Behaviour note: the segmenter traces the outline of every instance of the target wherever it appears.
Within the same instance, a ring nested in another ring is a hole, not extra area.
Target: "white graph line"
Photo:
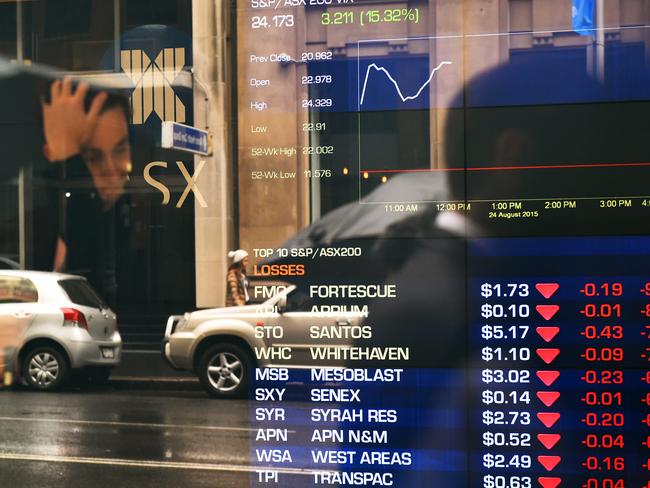
[[[367,83],[369,78],[371,69],[383,72],[393,84],[398,94],[403,102],[417,98],[422,92],[431,82],[436,72],[446,65],[450,65],[453,63],[449,61],[442,61],[437,67],[433,69],[427,81],[420,88],[415,95],[408,96],[404,96],[397,82],[386,69],[373,63],[368,66],[365,77],[361,94],[359,105],[362,105],[364,102]]]

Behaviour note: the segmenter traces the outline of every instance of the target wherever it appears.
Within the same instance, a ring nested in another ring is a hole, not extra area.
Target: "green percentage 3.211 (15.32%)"
[[[389,9],[379,9],[356,11],[349,10],[347,11],[325,12],[321,14],[321,25],[346,25],[357,24],[363,26],[367,24],[394,23],[398,22],[418,24],[420,19],[420,13],[418,8],[393,8]]]

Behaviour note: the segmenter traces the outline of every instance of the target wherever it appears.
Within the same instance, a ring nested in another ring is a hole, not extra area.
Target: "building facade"
[[[445,119],[454,98],[468,80],[514,58],[543,56],[550,51],[563,50],[570,61],[589,67],[593,38],[572,32],[571,0],[372,1],[283,3],[280,10],[293,24],[284,28],[260,28],[255,22],[269,13],[256,2],[226,2],[207,0],[37,0],[0,2],[0,54],[15,64],[52,67],[60,74],[69,73],[119,92],[129,98],[133,165],[123,205],[116,211],[123,230],[116,252],[117,310],[127,323],[162,326],[162,317],[194,307],[223,306],[227,252],[241,246],[257,261],[253,249],[274,248],[329,211],[364,197],[391,175],[381,171],[395,164],[413,168],[438,168],[446,166]],[[300,81],[308,77],[338,76],[337,90],[358,82],[356,71],[361,62],[389,65],[416,78],[430,72],[443,61],[453,59],[446,78],[434,79],[426,88],[428,104],[406,110],[378,110],[364,116],[363,142],[358,128],[360,100],[352,96],[336,110],[313,110],[302,101],[329,96],[333,89]],[[65,212],[65,182],[43,181],[26,169],[2,183],[0,230],[2,237],[0,253],[27,268],[34,266],[39,230],[34,212],[38,194],[53,185],[60,195],[60,212]],[[626,55],[650,61],[648,29],[635,28],[650,22],[650,0],[608,0],[604,25],[606,49],[625,49]],[[206,158],[160,148],[160,122],[175,121],[210,131],[213,153]],[[350,18],[379,7],[417,12],[417,21],[368,24],[362,26],[325,20],[337,17]],[[145,179],[146,172],[170,190],[170,202],[163,204],[164,193]],[[179,168],[182,163],[196,185],[177,205],[190,182]],[[616,76],[616,65],[605,56],[605,76]],[[376,149],[389,140],[390,151]],[[318,123],[327,130],[312,130]]]

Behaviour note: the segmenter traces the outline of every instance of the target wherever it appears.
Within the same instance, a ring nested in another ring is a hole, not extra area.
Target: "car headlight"
[[[176,326],[175,331],[181,331],[185,329],[189,323],[190,313],[185,313],[181,319],[179,321]]]

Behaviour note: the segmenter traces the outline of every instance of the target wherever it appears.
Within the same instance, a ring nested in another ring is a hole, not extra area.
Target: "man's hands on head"
[[[45,152],[47,159],[51,162],[62,161],[79,153],[82,147],[92,134],[108,93],[100,92],[93,99],[87,113],[84,108],[84,101],[89,88],[88,83],[81,83],[73,90],[71,77],[66,77],[62,80],[56,80],[51,84],[49,104],[42,100],[43,123],[46,146]]]

